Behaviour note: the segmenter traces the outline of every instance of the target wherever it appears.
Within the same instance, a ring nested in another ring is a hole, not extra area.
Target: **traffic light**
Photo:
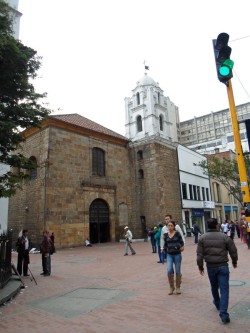
[[[229,37],[230,36],[226,33],[220,33],[217,38],[217,39],[212,40],[213,44],[215,60],[217,72],[217,76],[220,82],[227,84],[228,80],[230,80],[233,76],[232,70],[233,68],[234,62],[230,59],[231,49],[228,45]]]

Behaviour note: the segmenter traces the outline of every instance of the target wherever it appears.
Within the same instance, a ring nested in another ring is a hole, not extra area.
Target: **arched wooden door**
[[[109,208],[107,204],[104,200],[100,199],[95,199],[91,204],[89,210],[89,224],[90,242],[93,243],[100,243],[109,242],[110,240],[110,233],[109,212]]]

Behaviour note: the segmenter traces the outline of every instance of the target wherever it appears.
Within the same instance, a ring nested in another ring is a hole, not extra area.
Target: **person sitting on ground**
[[[84,243],[86,247],[92,247],[92,245],[88,239],[86,239]]]

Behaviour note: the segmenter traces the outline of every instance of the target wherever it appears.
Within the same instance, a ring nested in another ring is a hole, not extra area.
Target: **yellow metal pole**
[[[227,89],[229,104],[232,124],[234,136],[235,146],[239,173],[241,188],[243,199],[243,203],[249,204],[250,202],[250,196],[246,170],[244,156],[243,154],[241,142],[238,122],[235,104],[232,86],[231,80],[228,81]],[[250,222],[250,217],[249,216],[246,220]]]

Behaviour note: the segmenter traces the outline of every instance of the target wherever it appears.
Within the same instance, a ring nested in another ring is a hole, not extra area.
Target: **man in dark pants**
[[[18,254],[17,263],[17,270],[20,276],[23,274],[25,276],[29,276],[28,271],[28,266],[30,262],[29,257],[29,252],[31,247],[31,243],[29,238],[28,237],[28,230],[26,229],[25,228],[22,232],[22,236],[18,238],[16,245],[17,250]]]
[[[195,238],[194,243],[197,244],[198,244],[198,238],[200,233],[201,235],[201,232],[197,224],[195,222],[192,227],[192,233],[193,233]]]
[[[228,313],[229,291],[229,283],[228,252],[231,258],[233,267],[236,268],[238,258],[237,249],[232,239],[218,230],[218,224],[217,219],[211,218],[207,221],[208,231],[200,237],[197,248],[197,263],[201,275],[204,275],[204,269],[203,265],[205,259],[207,267],[207,271],[210,282],[213,299],[213,302],[217,309],[220,313],[220,317],[223,323],[226,324],[230,322],[230,318]]]
[[[50,276],[51,274],[51,249],[53,244],[50,238],[49,237],[49,233],[46,231],[44,231],[43,234],[43,238],[42,242],[40,246],[40,251],[42,255],[42,264],[43,272],[40,274],[46,276]]]

